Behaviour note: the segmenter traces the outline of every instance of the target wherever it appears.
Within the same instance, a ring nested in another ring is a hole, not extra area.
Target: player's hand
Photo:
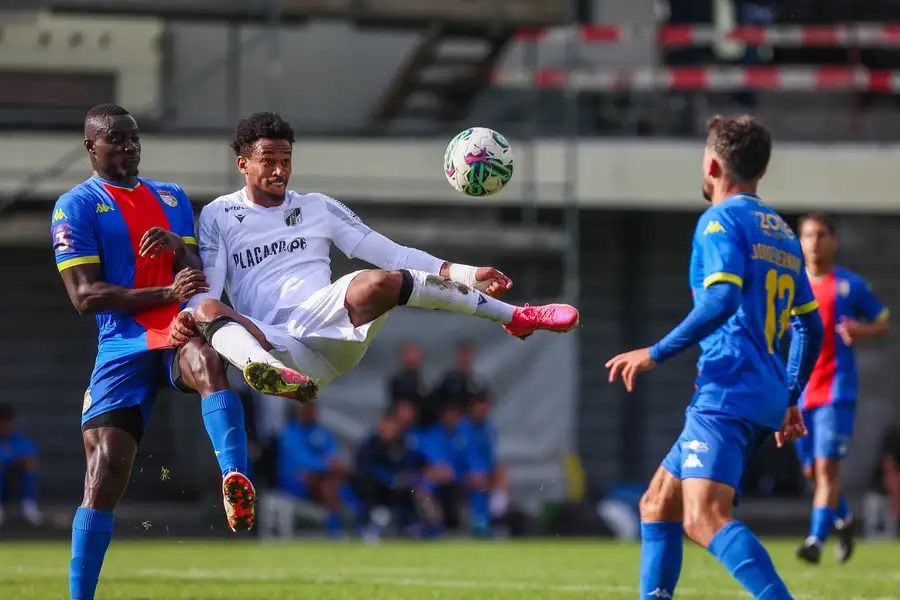
[[[792,442],[807,435],[807,430],[799,407],[794,406],[787,409],[781,429],[775,432],[775,439],[777,447],[780,448],[786,443]]]
[[[177,273],[171,286],[172,293],[176,300],[183,303],[198,293],[208,292],[209,288],[208,283],[203,272],[197,269],[186,267]]]
[[[173,232],[160,227],[154,227],[147,230],[142,237],[139,247],[139,255],[143,257],[147,256],[151,258],[155,258],[165,251],[169,250],[179,252],[184,251],[186,247],[185,242],[178,235]]]
[[[502,272],[493,267],[479,267],[475,272],[476,283],[474,287],[492,297],[499,297],[505,294],[513,285],[512,280]]]
[[[634,389],[636,378],[639,373],[652,370],[656,366],[656,362],[651,358],[649,346],[618,355],[612,358],[605,363],[605,367],[610,370],[608,379],[609,383],[614,383],[620,375],[627,391],[631,393]]]
[[[857,339],[860,339],[860,333],[862,329],[862,324],[857,320],[850,318],[842,317],[835,328],[836,333],[840,336],[845,345],[852,346]]]
[[[198,333],[193,315],[188,311],[180,311],[173,320],[170,326],[169,337],[169,345],[176,347],[180,347],[186,344]]]

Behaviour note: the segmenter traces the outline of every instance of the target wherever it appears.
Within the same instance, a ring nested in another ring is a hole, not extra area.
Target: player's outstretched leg
[[[182,383],[200,393],[203,420],[214,449],[222,475],[223,502],[229,527],[234,531],[251,529],[255,521],[255,489],[248,476],[248,457],[244,410],[240,398],[234,391],[229,389],[223,360],[215,350],[197,337],[182,347],[177,355]]]
[[[105,554],[111,540],[114,522],[113,510],[124,492],[129,479],[138,441],[130,432],[116,427],[109,426],[87,429],[82,433],[87,462],[83,502],[75,513],[72,526],[72,541],[69,577],[71,600],[93,600]]]
[[[567,332],[575,328],[579,321],[578,311],[574,307],[563,304],[553,304],[542,306],[516,306],[508,304],[463,284],[457,283],[436,275],[414,270],[389,271],[370,270],[360,272],[353,280],[347,290],[346,302],[351,322],[357,326],[374,320],[395,306],[399,305],[448,311],[471,315],[501,323],[506,331],[515,336],[524,338],[539,330]]]
[[[232,364],[242,370],[245,379],[250,387],[264,394],[285,397],[305,402],[315,399],[318,389],[316,382],[308,376],[285,365],[269,352],[272,348],[265,336],[253,322],[218,300],[203,300],[196,309],[194,315],[198,330],[215,350]]]
[[[786,586],[777,573],[769,555],[757,537],[742,523],[732,518],[731,513],[735,490],[730,486],[710,479],[688,478],[682,481],[684,508],[684,532],[694,541],[705,548],[757,599],[774,600],[788,600],[792,598]]]
[[[641,534],[640,598],[670,599],[674,597],[682,563],[683,543],[681,482],[664,468],[660,467],[654,476],[640,502]]]

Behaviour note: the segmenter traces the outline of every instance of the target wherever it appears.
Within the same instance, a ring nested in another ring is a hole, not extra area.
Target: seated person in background
[[[0,525],[4,520],[3,504],[7,499],[7,492],[10,486],[16,485],[18,489],[23,517],[30,523],[36,525],[41,522],[42,516],[37,503],[37,452],[35,444],[15,427],[13,410],[11,404],[3,403],[0,406]]]
[[[881,484],[888,497],[890,514],[896,524],[900,525],[900,429],[895,429],[888,432],[884,439],[881,454],[880,474]]]
[[[455,366],[445,374],[443,379],[434,392],[434,401],[437,405],[438,413],[445,404],[455,404],[460,407],[467,407],[475,395],[484,391],[485,386],[482,380],[473,371],[474,356],[475,352],[474,348],[469,342],[463,342],[457,347],[456,362]]]
[[[421,348],[414,342],[406,342],[403,346],[401,352],[401,368],[391,378],[388,385],[389,403],[391,410],[398,402],[405,401],[413,403],[421,418],[428,424],[433,423],[436,418],[430,406],[430,391],[423,381],[421,372],[422,352]]]
[[[395,415],[385,415],[379,422],[377,430],[357,449],[355,474],[357,491],[366,507],[372,526],[377,529],[384,529],[389,521],[393,521],[403,533],[419,524],[418,508],[422,507],[422,516],[427,525],[434,525],[438,519],[434,510],[426,509],[433,504],[424,488],[422,475],[425,463],[423,455],[408,446],[406,433]],[[406,419],[415,418],[415,411],[404,413]]]
[[[504,466],[498,463],[496,452],[498,436],[497,428],[489,419],[491,407],[489,397],[486,393],[480,393],[475,395],[469,408],[469,419],[463,426],[469,439],[467,445],[468,454],[467,461],[468,470],[466,481],[469,491],[469,498],[472,526],[474,532],[478,535],[489,535],[491,531],[491,520],[502,518],[507,512],[509,501],[507,472]]]
[[[459,510],[460,498],[469,470],[469,451],[468,446],[470,439],[460,407],[457,403],[447,403],[442,406],[438,423],[424,432],[420,439],[421,448],[427,462],[425,476],[437,496],[443,512],[443,525],[448,529],[459,529]]]
[[[336,441],[331,432],[317,422],[316,404],[311,402],[299,406],[297,412],[298,418],[287,425],[278,440],[278,488],[298,498],[309,499],[322,504],[328,512],[326,527],[328,534],[332,536],[339,534],[341,529],[341,511],[343,504],[350,500],[345,489],[345,468],[339,456]]]

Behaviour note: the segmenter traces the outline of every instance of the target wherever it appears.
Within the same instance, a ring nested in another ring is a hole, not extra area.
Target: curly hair
[[[716,116],[709,120],[708,127],[707,145],[724,163],[732,178],[741,182],[749,182],[759,180],[765,172],[771,155],[772,141],[771,135],[765,127],[748,115],[730,117]]]
[[[278,113],[262,112],[253,114],[241,120],[238,124],[232,141],[230,145],[237,155],[248,154],[256,141],[264,138],[286,140],[292,144],[295,142],[294,130]]]

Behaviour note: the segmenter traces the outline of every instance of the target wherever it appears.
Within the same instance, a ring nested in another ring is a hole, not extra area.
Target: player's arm
[[[863,279],[853,279],[851,284],[853,308],[856,318],[844,318],[836,325],[836,331],[846,345],[852,345],[856,342],[870,338],[885,335],[889,330],[889,311],[877,298]]]
[[[350,258],[358,258],[386,270],[412,269],[439,275],[447,279],[472,287],[477,287],[491,296],[500,296],[513,286],[511,279],[494,267],[477,267],[451,262],[437,258],[424,251],[398,244],[385,236],[369,228],[352,211],[330,198],[325,198],[326,207],[331,216],[332,238],[335,244]]]
[[[185,268],[176,275],[173,284],[166,286],[139,288],[126,288],[103,281],[101,265],[88,263],[68,267],[61,271],[61,276],[73,306],[82,314],[110,311],[129,313],[136,313],[162,305],[185,301],[194,295],[207,290],[206,281],[201,271]]]
[[[681,323],[654,345],[615,356],[604,364],[609,370],[609,383],[615,382],[620,375],[627,390],[632,392],[637,374],[652,369],[659,363],[673,357],[702,340],[724,324],[740,307],[742,298],[741,291],[746,266],[743,240],[738,230],[738,224],[731,220],[725,211],[710,209],[699,220],[695,235],[692,261],[699,261],[698,274],[702,275],[702,288],[697,284],[694,307]]]

